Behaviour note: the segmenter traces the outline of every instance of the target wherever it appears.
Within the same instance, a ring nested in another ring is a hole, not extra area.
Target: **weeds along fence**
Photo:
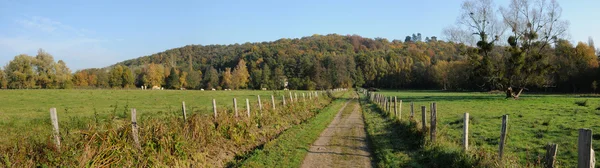
[[[374,92],[369,91],[363,88],[360,88],[356,90],[364,95],[365,95],[368,101],[376,105],[378,109],[397,120],[403,120],[401,117],[402,102],[401,98],[400,101],[397,96],[387,96]],[[592,148],[592,129],[584,128],[579,129],[578,144],[578,168],[591,168],[595,167],[595,159],[594,151]],[[436,144],[437,128],[437,102],[431,102],[429,109],[429,120],[427,120],[427,106],[421,106],[421,115],[420,122],[423,135],[429,134],[428,142],[432,144]],[[497,162],[502,167],[504,153],[508,132],[508,115],[503,115],[501,120],[497,121],[501,122],[501,126],[499,135],[498,154]],[[558,145],[554,143],[548,143],[545,147],[546,153],[543,159],[542,166],[546,168],[552,168],[556,167],[556,156],[558,153]],[[464,113],[463,120],[462,147],[465,152],[469,151],[469,123],[470,113]],[[409,120],[419,121],[415,118],[414,103],[410,101],[410,116]]]
[[[103,167],[107,166],[140,167],[158,166],[193,167],[224,167],[236,158],[276,137],[282,132],[293,125],[298,124],[316,115],[317,111],[330,103],[338,92],[347,91],[346,89],[333,89],[324,91],[312,91],[299,93],[290,91],[279,99],[274,94],[267,98],[257,95],[257,100],[252,102],[248,99],[242,99],[232,98],[233,107],[220,106],[216,100],[212,98],[213,114],[209,116],[189,113],[186,107],[190,102],[181,102],[180,118],[176,116],[160,118],[147,117],[139,120],[138,115],[144,111],[138,111],[134,108],[130,108],[130,120],[111,120],[104,123],[90,122],[87,128],[80,130],[73,130],[59,126],[60,111],[55,108],[50,108],[50,117],[52,132],[47,142],[28,141],[20,142],[13,146],[0,146],[0,150],[4,157],[0,161],[0,167],[32,167],[36,166],[49,167],[63,166],[72,167]]]

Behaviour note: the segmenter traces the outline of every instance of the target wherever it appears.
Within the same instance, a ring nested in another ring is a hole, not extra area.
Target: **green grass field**
[[[421,113],[420,106],[426,106],[429,116],[429,103],[436,102],[438,111],[438,137],[443,140],[462,145],[462,129],[463,114],[466,112],[470,113],[470,145],[473,150],[484,150],[490,153],[497,153],[501,126],[501,115],[509,114],[508,127],[508,134],[506,148],[506,155],[524,166],[536,166],[545,153],[544,146],[549,143],[558,143],[557,165],[561,167],[574,167],[577,163],[577,148],[578,128],[589,128],[597,132],[600,128],[600,111],[595,109],[600,107],[600,98],[574,95],[552,95],[526,94],[518,100],[505,99],[503,94],[442,92],[438,91],[383,91],[378,93],[388,96],[398,96],[398,100],[403,100],[402,111],[402,119],[408,119],[410,114],[410,102],[414,102],[415,116],[420,122]],[[600,134],[594,132],[594,149],[600,148]],[[596,157],[600,156],[597,152]]]

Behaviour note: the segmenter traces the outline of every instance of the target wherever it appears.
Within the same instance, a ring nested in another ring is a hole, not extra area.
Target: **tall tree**
[[[539,86],[544,85],[544,78],[553,66],[548,63],[548,50],[554,42],[564,34],[568,28],[568,22],[564,21],[560,19],[562,10],[558,3],[554,0],[549,1],[513,0],[508,8],[501,8],[503,19],[510,28],[513,34],[507,39],[510,46],[510,56],[507,67],[508,72],[505,78],[507,89],[507,98],[511,97],[517,99],[527,86]]]
[[[15,89],[21,89],[34,88],[36,82],[35,77],[35,73],[33,68],[34,66],[35,58],[27,55],[22,54],[17,56],[12,60],[9,63],[5,68],[6,75],[8,80],[8,88]]]
[[[176,68],[174,67],[172,67],[169,74],[170,74],[166,80],[166,87],[172,89],[179,89],[180,85],[179,76]]]
[[[182,88],[186,88],[187,86],[187,80],[188,72],[184,71],[180,71],[179,80],[179,86],[177,87]]]
[[[233,71],[232,74],[232,81],[233,87],[234,89],[245,88],[248,86],[249,78],[250,76],[247,68],[246,63],[243,59],[240,59],[237,65]]]
[[[4,71],[5,70],[0,69],[0,89],[7,89],[8,82],[6,74]]]
[[[145,70],[143,80],[144,78],[144,82],[145,86],[152,87],[156,86],[159,87],[164,83],[164,66],[160,64],[156,64],[152,63],[150,64],[148,64],[146,69]]]
[[[193,89],[199,89],[203,86],[201,86],[202,82],[202,71],[197,70],[199,71],[191,70],[193,71],[188,72],[188,74],[186,77],[186,84],[187,82],[186,88]]]
[[[225,68],[225,71],[223,72],[221,81],[220,85],[221,85],[223,89],[231,89],[233,88],[231,68]]]
[[[46,52],[42,49],[39,49],[34,61],[35,68],[36,72],[36,83],[39,87],[44,88],[55,88],[59,86],[53,85],[54,83],[55,85],[55,65],[54,61],[53,56]]]
[[[135,77],[130,68],[125,66],[121,66],[123,67],[122,80],[122,84],[120,85],[124,88],[135,88],[135,84],[134,86],[135,81]]]
[[[214,67],[210,66],[206,71],[206,72],[204,76],[204,81],[206,89],[213,89],[218,87],[219,85],[219,75],[217,71]]]
[[[498,20],[497,16],[494,11],[496,10],[492,0],[467,0],[462,3],[461,14],[457,22],[461,26],[469,32],[477,36],[478,40],[476,44],[478,48],[469,51],[471,63],[475,65],[473,69],[474,76],[478,77],[474,82],[484,89],[495,89],[500,76],[492,64],[492,54],[494,44],[502,33],[501,24]]]
[[[54,70],[55,68],[55,72],[54,85],[55,86],[62,89],[67,89],[72,88],[73,84],[72,83],[72,76],[71,71],[67,66],[65,62],[61,60],[59,60],[55,65]]]
[[[109,79],[109,83],[110,87],[115,88],[121,88],[123,83],[123,70],[124,72],[123,66],[119,65],[116,65],[110,70],[109,75],[110,73]]]

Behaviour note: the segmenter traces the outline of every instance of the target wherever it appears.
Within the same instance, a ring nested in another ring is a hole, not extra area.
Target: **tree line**
[[[3,88],[80,88],[95,87],[102,88],[163,87],[171,89],[285,89],[305,89],[309,90],[359,86],[366,87],[403,89],[431,89],[480,91],[499,90],[507,91],[507,97],[518,97],[523,90],[569,92],[595,92],[598,86],[598,54],[592,40],[574,44],[563,38],[568,27],[560,17],[560,6],[554,1],[539,1],[515,0],[507,7],[496,8],[492,0],[468,0],[463,3],[457,24],[444,30],[447,41],[440,40],[436,37],[426,37],[423,42],[420,33],[407,36],[404,41],[381,38],[366,38],[356,35],[315,35],[292,39],[285,38],[270,42],[223,45],[190,45],[118,63],[109,67],[80,70],[59,79],[56,69],[48,71],[39,63],[42,58],[19,55],[5,67],[0,76]],[[63,77],[65,71],[60,70]],[[51,77],[45,78],[49,73]]]

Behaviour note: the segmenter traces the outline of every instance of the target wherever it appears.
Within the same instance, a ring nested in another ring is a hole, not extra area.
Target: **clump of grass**
[[[579,106],[589,107],[589,104],[587,98],[586,100],[580,101],[576,101],[575,104]]]

